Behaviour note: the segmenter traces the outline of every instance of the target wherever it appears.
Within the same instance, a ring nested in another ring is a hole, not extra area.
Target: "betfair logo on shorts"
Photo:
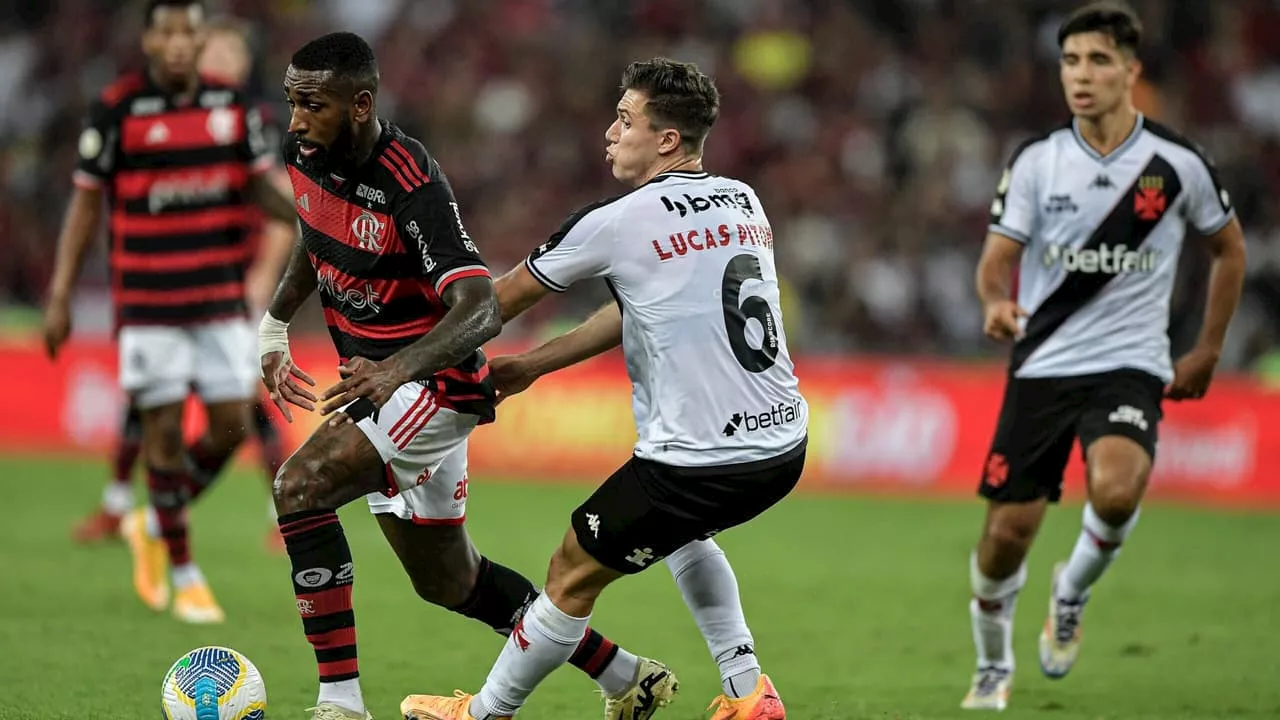
[[[1131,249],[1124,245],[1111,246],[1104,243],[1097,248],[1077,248],[1055,244],[1047,245],[1044,252],[1043,262],[1046,267],[1051,268],[1056,265],[1060,265],[1068,272],[1118,274],[1137,272],[1151,272],[1155,270],[1159,260],[1159,252],[1152,250]]]
[[[801,415],[801,401],[797,399],[789,404],[785,402],[781,402],[764,412],[756,414],[739,412],[734,414],[725,425],[722,431],[724,436],[729,437],[736,435],[739,431],[749,433],[774,426],[788,424],[796,421]]]

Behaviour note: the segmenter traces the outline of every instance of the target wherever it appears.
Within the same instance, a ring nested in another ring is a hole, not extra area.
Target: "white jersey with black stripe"
[[[1168,334],[1170,298],[1186,226],[1203,235],[1213,234],[1228,224],[1234,215],[1228,195],[1219,182],[1213,165],[1197,146],[1172,131],[1139,115],[1131,135],[1111,153],[1103,157],[1084,141],[1075,122],[1025,144],[1015,152],[1001,180],[991,210],[990,230],[1025,244],[1017,282],[1017,303],[1029,312],[1024,337],[1015,344],[1010,368],[1017,377],[1077,376],[1122,368],[1142,369],[1168,382],[1173,377]]]
[[[755,192],[742,182],[701,172],[668,172],[627,194],[581,209],[525,261],[530,273],[550,289],[560,292],[581,278],[604,277],[621,308],[623,323],[623,353],[633,388],[633,409],[637,430],[636,456],[677,467],[699,467],[747,463],[776,457],[797,446],[806,436],[808,412],[796,378],[783,331],[771,227]]]

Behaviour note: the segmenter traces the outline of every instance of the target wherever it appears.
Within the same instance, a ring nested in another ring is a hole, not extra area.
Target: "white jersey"
[[[745,183],[700,172],[669,172],[622,196],[589,206],[571,215],[557,232],[525,261],[532,275],[554,292],[584,278],[604,277],[619,304],[623,321],[623,353],[633,388],[633,409],[638,435],[635,456],[677,467],[697,467],[738,464],[773,458],[795,447],[806,437],[808,408],[799,390],[782,328],[772,231],[756,193]]]
[[[1024,337],[1015,344],[1010,367],[1016,377],[1076,376],[1123,368],[1139,369],[1169,382],[1173,377],[1168,334],[1170,298],[1186,225],[1207,236],[1226,226],[1234,215],[1227,192],[1220,187],[1214,168],[1198,147],[1172,131],[1139,115],[1133,133],[1111,153],[1103,157],[1081,138],[1075,122],[1019,147],[1005,172],[992,205],[990,230],[1025,244],[1017,284],[1017,301],[1029,314]]]

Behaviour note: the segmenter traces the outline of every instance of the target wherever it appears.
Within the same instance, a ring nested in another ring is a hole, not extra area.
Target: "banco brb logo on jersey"
[[[1042,261],[1048,269],[1060,264],[1066,272],[1118,274],[1137,272],[1153,272],[1159,263],[1159,251],[1151,250],[1131,249],[1124,244],[1113,246],[1104,243],[1096,248],[1078,248],[1056,244],[1047,244]]]

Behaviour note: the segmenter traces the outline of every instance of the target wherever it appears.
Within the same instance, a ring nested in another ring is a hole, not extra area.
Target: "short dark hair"
[[[623,71],[621,83],[622,90],[634,90],[647,94],[646,114],[653,125],[660,129],[675,128],[680,134],[686,151],[700,151],[707,136],[719,114],[719,94],[712,79],[691,63],[682,63],[661,56],[650,60],[633,62]]]
[[[1058,32],[1058,42],[1060,49],[1069,36],[1082,33],[1099,32],[1112,38],[1118,48],[1135,54],[1141,42],[1142,25],[1134,10],[1125,3],[1117,0],[1101,0],[1081,7],[1071,14],[1061,25]]]
[[[201,0],[151,0],[146,4],[145,27],[150,28],[154,26],[156,11],[163,8],[182,9],[187,9],[193,6],[198,7],[203,13],[205,9],[204,4]]]
[[[309,42],[292,55],[291,63],[296,69],[311,71],[330,71],[336,79],[350,82],[357,88],[376,92],[379,79],[379,71],[376,58],[370,45],[359,35],[348,32],[338,32],[324,35]]]

